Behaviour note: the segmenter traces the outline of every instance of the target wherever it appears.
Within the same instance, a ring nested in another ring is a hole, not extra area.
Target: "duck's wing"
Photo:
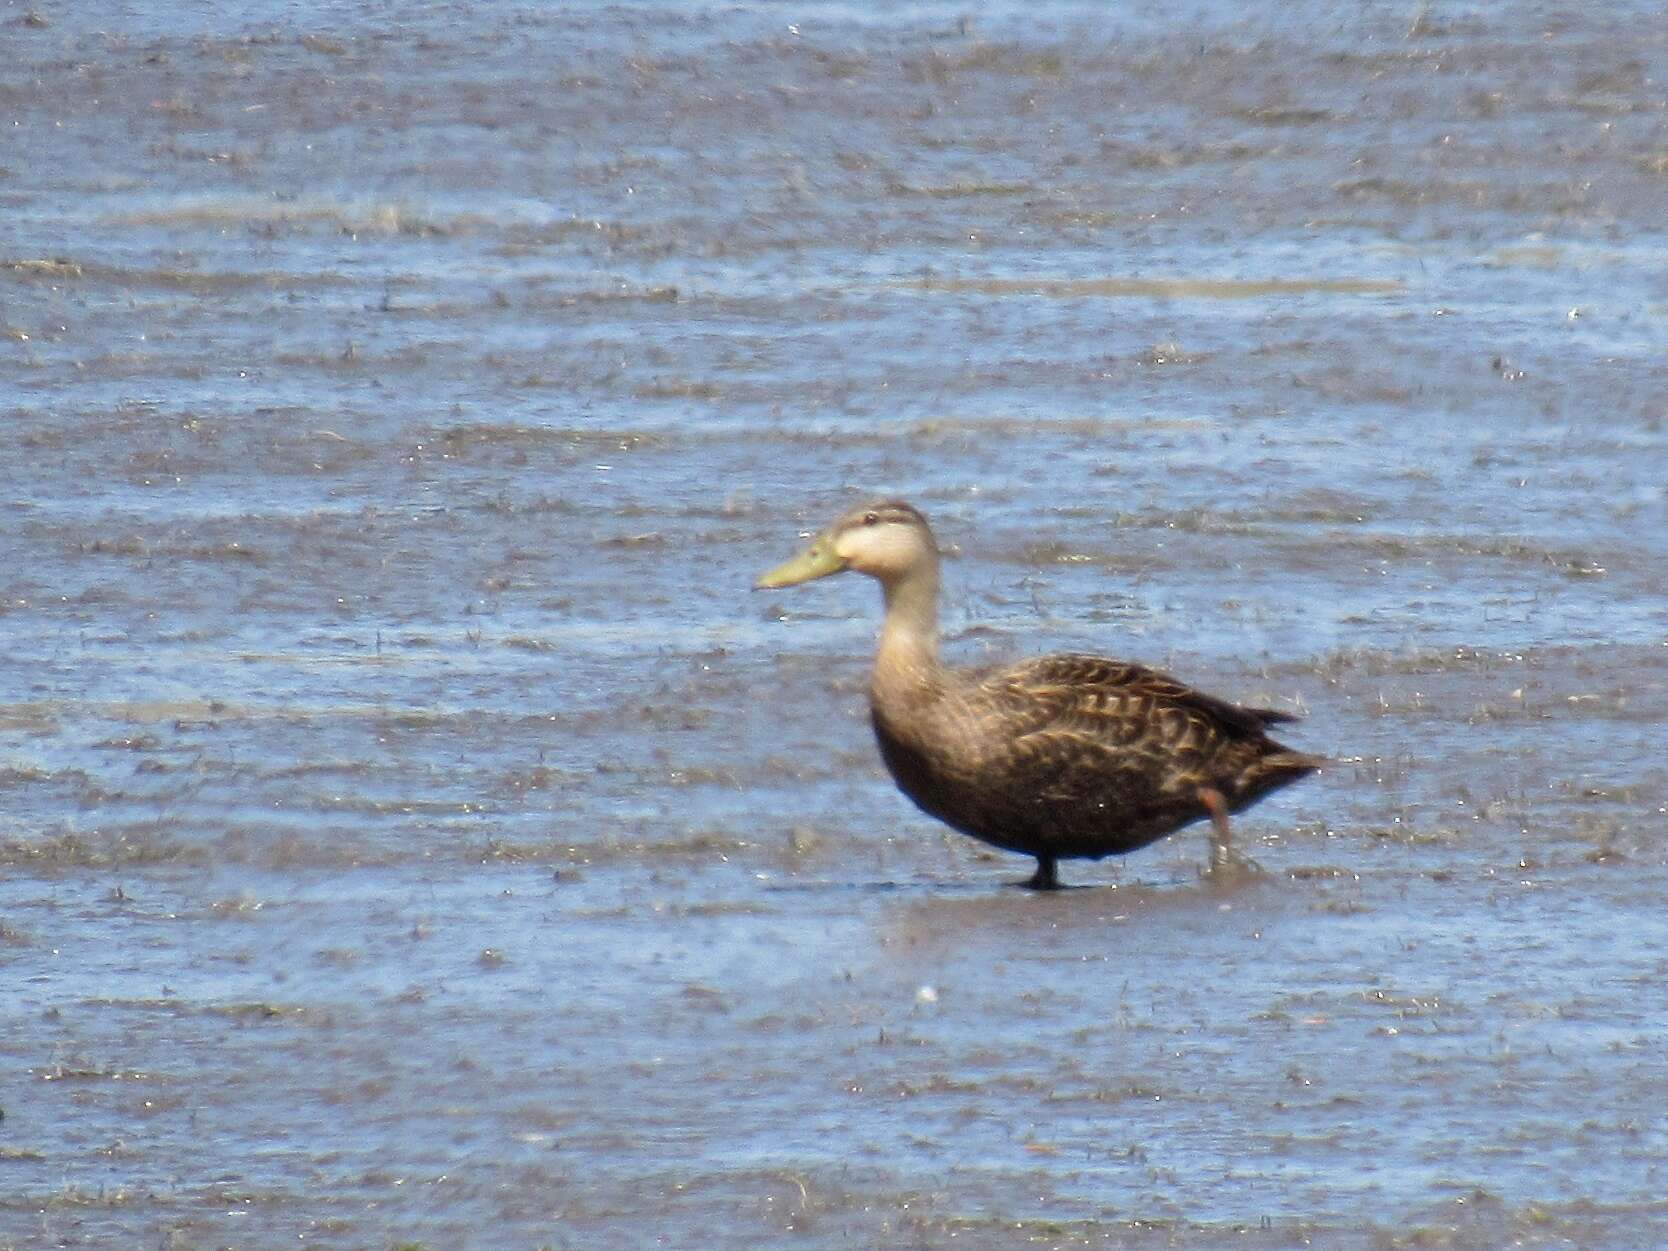
[[[1009,717],[1018,733],[1064,732],[1116,743],[1155,737],[1161,741],[1194,738],[1262,738],[1269,725],[1296,720],[1296,715],[1276,710],[1244,707],[1197,690],[1164,673],[1139,665],[1086,654],[1057,654],[1033,659],[985,676],[979,684],[981,696]]]
[[[984,770],[1002,782],[1002,790],[1041,801],[1048,828],[1067,841],[1079,836],[1086,846],[1103,846],[1109,819],[1127,831],[1131,848],[1210,811],[1202,795],[1208,787],[1237,811],[1263,794],[1321,767],[1323,759],[1288,749],[1267,736],[1268,725],[1295,719],[1288,713],[1243,707],[1198,691],[1162,672],[1097,656],[1068,654],[1043,657],[982,677],[970,699],[983,722]]]

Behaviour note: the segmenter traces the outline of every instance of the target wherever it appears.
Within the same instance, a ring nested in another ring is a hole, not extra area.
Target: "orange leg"
[[[1231,828],[1228,802],[1221,792],[1213,787],[1199,787],[1198,798],[1209,814],[1212,824],[1211,851],[1211,864],[1213,868],[1227,864],[1231,858]]]

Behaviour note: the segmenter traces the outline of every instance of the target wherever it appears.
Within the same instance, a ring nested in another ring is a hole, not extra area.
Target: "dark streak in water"
[[[1087,279],[969,278],[929,278],[898,285],[920,290],[991,295],[1034,295],[1061,298],[1251,299],[1304,294],[1389,294],[1401,291],[1401,282],[1345,278],[1319,279],[1270,278],[1250,280],[1181,278],[1159,279],[1121,278]]]

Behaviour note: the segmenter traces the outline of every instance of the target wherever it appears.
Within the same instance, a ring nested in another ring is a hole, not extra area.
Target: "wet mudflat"
[[[1668,1239],[1668,763],[1668,411],[1668,34],[1651,5],[1397,6],[999,6],[985,14],[837,6],[254,5],[216,18],[170,5],[43,5],[3,12],[1,192],[0,723],[0,1246],[636,1246],[1643,1247]],[[1068,647],[1150,661],[1221,694],[1305,713],[1289,740],[1341,762],[1241,818],[1240,839],[1266,873],[1232,887],[1201,880],[1205,838],[1189,831],[1123,861],[1061,866],[1078,889],[1040,898],[1008,886],[1031,870],[921,818],[881,775],[863,705],[875,592],[854,579],[753,596],[751,578],[862,491],[914,499],[951,548],[945,617],[954,653],[970,661]]]

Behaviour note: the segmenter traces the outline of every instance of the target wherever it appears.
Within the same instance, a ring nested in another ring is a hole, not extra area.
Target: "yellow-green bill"
[[[841,572],[846,565],[834,552],[832,543],[828,536],[820,535],[802,552],[759,577],[754,589],[774,589],[795,585]]]

